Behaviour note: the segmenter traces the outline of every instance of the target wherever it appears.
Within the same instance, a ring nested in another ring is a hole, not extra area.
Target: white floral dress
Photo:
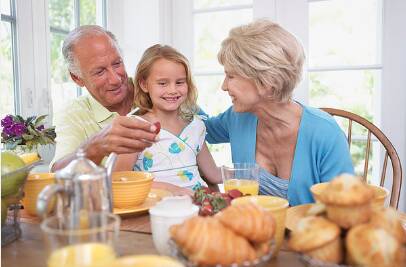
[[[206,128],[203,122],[199,116],[195,115],[193,119],[182,131],[178,136],[162,128],[159,135],[160,140],[139,154],[136,164],[134,166],[134,170],[151,172],[154,176],[154,181],[167,182],[182,187],[186,187],[194,190],[207,185],[200,176],[197,165],[197,155],[200,151],[205,141]]]

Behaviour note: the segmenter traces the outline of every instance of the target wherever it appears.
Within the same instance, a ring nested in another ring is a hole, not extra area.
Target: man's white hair
[[[110,37],[114,45],[121,54],[116,38],[113,33],[97,25],[85,25],[77,28],[71,31],[65,39],[63,43],[62,50],[63,55],[66,62],[68,66],[68,70],[75,75],[80,76],[81,74],[80,68],[78,66],[76,58],[73,50],[75,44],[80,40],[85,37],[92,36],[99,36],[106,35]]]

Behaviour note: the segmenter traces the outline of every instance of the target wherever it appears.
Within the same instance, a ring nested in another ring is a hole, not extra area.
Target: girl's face
[[[154,62],[151,68],[149,75],[146,80],[142,80],[140,84],[143,91],[150,94],[149,95],[153,104],[152,110],[170,112],[177,111],[182,103],[187,99],[188,87],[186,73],[184,66],[181,64],[161,58]]]
[[[230,70],[225,69],[225,78],[222,85],[222,90],[227,91],[231,99],[233,104],[233,108],[235,112],[252,112],[255,108],[256,104],[260,102],[261,98],[256,87],[255,83],[251,80],[243,77]]]

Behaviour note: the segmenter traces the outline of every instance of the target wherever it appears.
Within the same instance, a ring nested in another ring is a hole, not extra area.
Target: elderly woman
[[[309,189],[314,184],[327,181],[344,172],[353,173],[353,167],[345,135],[331,116],[321,110],[309,107],[292,100],[292,93],[300,80],[305,57],[302,46],[294,36],[280,26],[268,20],[260,20],[232,29],[224,41],[218,54],[218,60],[224,67],[226,77],[221,88],[231,96],[233,106],[218,116],[209,118],[205,123],[207,128],[207,142],[212,143],[231,142],[232,158],[233,162],[257,163],[261,167],[260,176],[260,194],[278,196],[288,199],[291,206],[312,202],[314,201]]]

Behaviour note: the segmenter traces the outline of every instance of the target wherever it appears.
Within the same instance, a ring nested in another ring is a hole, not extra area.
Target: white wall
[[[273,20],[291,32],[294,33],[301,42],[305,51],[308,51],[308,28],[306,23],[308,20],[308,0],[254,0],[254,18],[268,18]],[[308,104],[308,84],[307,79],[302,79],[302,82],[298,85],[294,91],[294,98],[304,104]],[[307,77],[307,64],[304,66],[303,77]]]
[[[159,29],[160,25],[160,17],[159,0],[138,1],[126,0],[115,0],[113,1],[108,1],[108,19],[107,28],[115,34],[122,50],[125,63],[128,74],[131,78],[134,76],[137,64],[143,53],[149,46],[160,42],[160,33]]]
[[[385,1],[384,10],[384,24],[383,47],[383,67],[382,76],[383,92],[381,93],[382,113],[382,118],[381,123],[383,132],[387,135],[396,149],[402,162],[403,170],[403,182],[399,206],[399,210],[406,211],[406,181],[405,177],[406,161],[406,65],[406,32],[404,28],[406,25],[406,1],[402,0]]]

